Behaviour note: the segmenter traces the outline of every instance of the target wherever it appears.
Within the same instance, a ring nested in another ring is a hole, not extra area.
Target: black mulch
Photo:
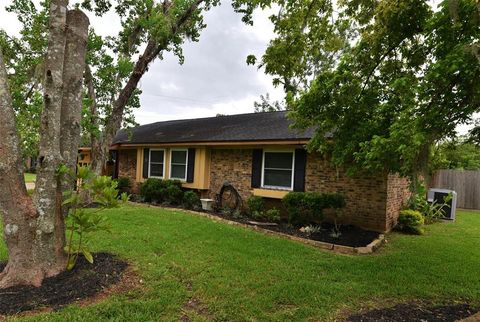
[[[321,231],[310,235],[300,231],[300,227],[294,227],[285,223],[280,223],[275,226],[261,226],[262,228],[298,237],[324,242],[345,246],[356,247],[362,247],[366,246],[379,237],[379,233],[377,232],[365,230],[351,225],[342,225],[340,229],[341,233],[341,236],[337,238],[331,236],[333,225],[328,223],[321,223]],[[211,214],[219,217],[238,222],[251,225],[251,219],[243,217],[238,218],[218,213],[208,212]]]
[[[466,318],[475,314],[478,310],[467,304],[455,304],[439,306],[431,306],[423,304],[411,303],[404,304],[399,304],[391,308],[377,309],[369,311],[363,314],[353,315],[348,318],[347,321],[354,322],[368,322],[372,321],[387,322],[416,322],[451,322]]]
[[[55,310],[73,302],[91,297],[95,295],[103,289],[120,281],[122,274],[128,266],[127,262],[121,260],[109,253],[96,253],[94,256],[94,263],[90,264],[80,255],[76,267],[71,271],[64,272],[54,277],[48,278],[44,280],[42,285],[38,288],[30,286],[17,286],[0,290],[0,315],[10,315],[33,310],[45,308],[51,308]],[[0,263],[0,271],[4,268],[6,263]]]
[[[340,245],[354,247],[363,247],[369,244],[379,236],[379,232],[364,230],[355,226],[347,225],[340,227],[341,235],[337,238],[331,237],[333,226],[327,223],[321,224],[322,230],[309,236],[298,229],[281,223],[277,226],[267,226],[263,228],[280,232],[308,239],[324,242]]]

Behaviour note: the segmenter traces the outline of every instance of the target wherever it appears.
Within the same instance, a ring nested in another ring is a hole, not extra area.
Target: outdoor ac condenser
[[[453,198],[448,202],[448,206],[444,206],[443,208],[445,215],[444,219],[455,220],[455,216],[457,200],[457,194],[454,190],[442,189],[433,188],[428,190],[428,194],[427,198],[428,202],[432,202],[436,201],[436,204],[444,204],[444,198],[448,196],[451,192]]]

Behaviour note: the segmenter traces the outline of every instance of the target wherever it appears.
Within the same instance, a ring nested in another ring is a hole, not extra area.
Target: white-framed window
[[[164,163],[165,155],[165,150],[163,149],[150,149],[149,152],[149,168],[148,177],[157,178],[164,178],[165,166],[165,161]]]
[[[289,190],[293,190],[294,172],[294,151],[288,150],[285,151],[265,150],[263,151],[262,174],[262,187],[269,188]]]
[[[188,159],[188,149],[171,149],[170,158],[170,179],[186,181],[187,177]]]

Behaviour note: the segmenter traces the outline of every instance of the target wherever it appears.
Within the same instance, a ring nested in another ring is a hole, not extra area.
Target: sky
[[[255,67],[246,64],[246,59],[249,54],[262,55],[273,36],[273,27],[268,18],[272,11],[257,11],[254,17],[254,26],[247,26],[241,20],[241,15],[235,13],[228,1],[223,1],[222,5],[213,8],[205,14],[206,29],[202,31],[199,42],[188,42],[183,46],[185,59],[185,63],[180,65],[177,58],[167,52],[163,60],[156,59],[142,79],[139,86],[142,91],[141,100],[141,108],[135,112],[136,121],[141,124],[167,120],[215,116],[220,113],[226,115],[254,112],[254,102],[260,100],[260,96],[269,93],[272,99],[283,99],[283,89],[273,87],[271,78]],[[104,35],[115,35],[119,29],[119,19],[113,14],[100,18],[90,14],[90,20],[97,33]],[[14,14],[8,13],[3,8],[12,1],[8,0],[0,0],[0,28],[5,29],[10,35],[18,34],[20,26]],[[76,1],[70,0],[71,5]]]

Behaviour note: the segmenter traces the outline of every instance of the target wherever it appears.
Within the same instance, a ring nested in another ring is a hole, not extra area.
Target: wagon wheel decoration
[[[240,209],[242,200],[237,190],[229,183],[224,183],[217,196],[216,205],[217,210],[222,210],[227,209],[233,212]]]

